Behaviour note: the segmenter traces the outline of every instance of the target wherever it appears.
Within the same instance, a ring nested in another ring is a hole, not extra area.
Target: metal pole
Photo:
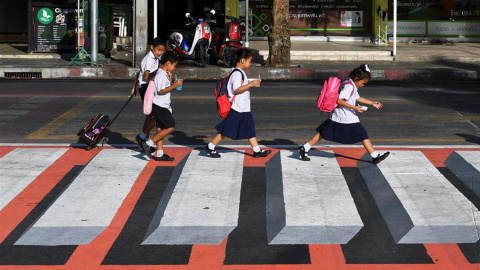
[[[249,18],[249,2],[248,0],[244,1],[246,2],[245,18],[246,26],[246,34],[245,39],[246,37],[245,47],[249,48],[249,26],[248,22]]]
[[[393,3],[393,56],[395,60],[395,58],[397,51],[397,0],[394,0]]]
[[[81,51],[80,50],[80,43],[81,45],[80,37],[81,39],[80,32],[80,0],[77,0],[77,52]]]
[[[135,66],[136,57],[135,59],[136,53],[136,0],[133,0],[133,35],[133,40],[132,63],[132,67],[136,67]]]
[[[154,12],[153,10],[154,16],[154,26],[153,37],[156,38],[158,34],[157,28],[158,20],[158,3],[157,1],[159,0],[154,0]]]
[[[92,64],[96,64],[98,60],[98,0],[92,0],[90,8],[91,12],[91,56]]]

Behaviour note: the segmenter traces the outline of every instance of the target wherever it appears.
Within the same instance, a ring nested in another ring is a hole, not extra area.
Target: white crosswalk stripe
[[[393,236],[398,243],[473,243],[478,241],[479,237],[476,231],[476,223],[471,202],[452,185],[430,162],[421,151],[394,151],[388,158],[377,166],[366,162],[359,162],[359,166],[363,176]]]
[[[219,152],[223,156],[219,159],[214,159],[205,156],[202,151],[193,150],[190,154],[165,210],[160,223],[142,244],[220,244],[223,240],[237,225],[238,219],[244,155],[243,151],[237,151]],[[156,211],[163,211],[162,208]]]
[[[147,163],[147,161],[138,157],[135,151],[124,149],[117,150],[107,149],[99,152],[84,169],[73,182],[45,213],[15,244],[20,245],[42,245],[47,246],[88,244],[108,226],[139,175]]]
[[[311,162],[301,161],[296,151],[280,150],[281,168],[270,168],[267,164],[267,221],[269,232],[269,244],[345,244],[356,235],[363,225],[351,195],[333,151],[311,151],[310,156]],[[274,175],[276,170],[281,170],[281,174]]]
[[[21,192],[46,169],[65,153],[68,149],[42,148],[35,149],[29,148],[17,148],[0,159],[0,209],[2,209],[14,198]]]
[[[397,150],[377,166],[372,163],[368,154],[358,162],[360,172],[396,243],[476,243],[479,239],[480,213],[476,207],[440,173],[421,151]],[[311,162],[300,161],[296,151],[282,150],[266,163],[267,236],[270,245],[321,244],[346,244],[362,229],[363,224],[342,171],[333,151],[310,151]],[[193,150],[176,168],[159,206],[142,245],[167,245],[220,244],[238,225],[240,199],[245,151],[223,151],[221,159],[213,159],[205,156],[202,151]],[[137,152],[126,149],[103,149],[95,156],[51,206],[45,212],[17,241],[15,245],[40,245],[47,246],[88,244],[108,226],[147,163]],[[2,209],[45,170],[66,152],[68,148],[18,148],[0,158],[0,205]],[[479,185],[480,151],[454,151],[444,164],[475,192]]]

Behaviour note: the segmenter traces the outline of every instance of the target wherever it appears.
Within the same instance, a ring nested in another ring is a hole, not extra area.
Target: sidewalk
[[[398,42],[396,60],[391,56],[392,46],[378,45],[361,42],[326,42],[292,41],[290,68],[271,68],[262,66],[268,54],[268,41],[250,41],[250,48],[255,54],[254,64],[251,69],[251,74],[260,74],[263,79],[276,80],[295,80],[324,79],[331,76],[346,76],[350,70],[364,63],[368,63],[372,70],[373,80],[476,80],[480,79],[480,43],[456,43],[452,45],[445,45],[434,43],[414,43]],[[110,62],[94,67],[87,64],[75,64],[70,62],[73,54],[66,55],[53,53],[26,53],[27,44],[0,44],[0,78],[101,78],[106,79],[119,78],[132,79],[138,70],[131,67],[131,51],[118,51],[112,57]],[[179,75],[188,80],[200,79],[205,80],[221,78],[230,69],[220,66],[221,62],[215,66],[210,65],[206,68],[198,67],[194,62],[182,61],[178,69]]]

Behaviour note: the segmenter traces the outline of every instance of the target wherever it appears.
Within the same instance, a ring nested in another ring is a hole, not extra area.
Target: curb
[[[63,79],[67,78],[78,79],[133,79],[138,69],[129,67],[82,67],[74,66],[72,67],[44,68],[36,68],[0,67],[0,78],[9,78],[13,79],[22,78],[31,78],[35,76],[28,76],[33,73],[40,74],[42,79]],[[378,69],[372,71],[372,80],[381,81],[427,81],[476,80],[480,79],[479,72],[472,70],[444,69]],[[260,75],[264,80],[323,80],[333,76],[344,77],[348,76],[350,70],[334,69],[330,70],[326,69],[290,68],[276,68],[252,67],[247,73],[247,75],[254,76]],[[202,69],[194,67],[187,67],[177,69],[178,75],[186,80],[217,80],[222,78],[229,72],[230,68],[213,67],[206,69]]]

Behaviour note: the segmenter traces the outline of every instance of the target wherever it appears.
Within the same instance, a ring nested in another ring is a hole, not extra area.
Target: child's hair
[[[166,46],[166,44],[165,40],[159,37],[157,37],[153,39],[151,45],[154,47],[161,45]]]
[[[160,62],[161,65],[163,65],[168,62],[171,62],[173,64],[178,62],[179,60],[177,56],[174,52],[170,51],[166,51],[162,56]]]
[[[247,59],[254,56],[253,55],[252,53],[249,49],[245,48],[243,48],[239,50],[235,53],[235,62],[236,64],[240,62],[242,58],[243,59]]]
[[[366,79],[370,80],[371,77],[370,70],[367,64],[366,64],[352,70],[350,73],[349,77],[353,80],[356,81]]]

